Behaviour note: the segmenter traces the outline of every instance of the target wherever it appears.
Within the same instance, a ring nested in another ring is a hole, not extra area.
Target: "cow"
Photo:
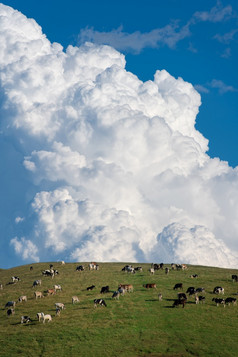
[[[15,282],[19,282],[20,280],[21,279],[17,276],[13,276],[11,277],[13,284]]]
[[[26,323],[32,322],[31,318],[28,316],[21,316],[21,324]]]
[[[88,265],[89,270],[96,270],[96,266],[97,264],[93,262]]]
[[[139,271],[142,272],[143,271],[142,267],[135,267],[134,269],[135,271]]]
[[[84,271],[85,269],[83,265],[80,265],[76,267],[76,271]]]
[[[199,296],[195,295],[195,300],[196,304],[201,303],[199,302],[204,303],[205,303],[205,296]]]
[[[89,291],[93,290],[95,287],[95,285],[94,285],[87,287],[87,289],[85,290]]]
[[[155,269],[153,268],[149,268],[149,270],[150,274],[154,275],[155,271]]]
[[[55,275],[55,270],[53,269],[48,270],[50,269],[48,269],[43,271],[42,270],[42,275],[47,276],[49,276],[53,279]]]
[[[190,275],[190,278],[198,278],[198,275],[196,274],[192,274],[194,275]]]
[[[47,295],[55,295],[56,293],[55,289],[48,289],[47,291]]]
[[[11,307],[15,308],[16,302],[14,301],[8,301],[5,305],[5,309],[7,307]]]
[[[155,288],[156,290],[156,284],[155,283],[152,283],[148,284],[144,284],[143,287],[145,287],[147,289],[151,288]]]
[[[133,285],[131,284],[120,284],[118,288],[118,291],[121,287],[122,288],[126,291],[129,292],[133,292]]]
[[[171,269],[174,270],[176,269],[176,264],[172,263],[171,264]]]
[[[187,294],[188,292],[189,296],[193,295],[197,292],[196,291],[195,287],[189,287],[186,292]]]
[[[166,275],[169,274],[169,268],[167,266],[165,269],[165,273]]]
[[[187,297],[185,293],[178,293],[178,295],[177,295],[179,300],[187,300]]]
[[[195,293],[205,293],[205,288],[201,287],[197,288],[196,287]]]
[[[117,289],[117,291],[114,291],[112,297],[114,299],[120,300],[119,299],[120,293]]]
[[[43,294],[41,293],[43,292],[35,291],[34,293],[35,299],[40,298],[44,298]]]
[[[73,296],[72,299],[72,304],[79,302],[79,298],[77,296]]]
[[[52,287],[56,290],[54,291],[62,291],[62,289],[61,285],[54,285],[54,287]]]
[[[65,261],[61,261],[61,265],[65,265]]]
[[[118,287],[118,291],[120,294],[120,295],[124,296],[125,292],[125,289],[122,287]]]
[[[41,318],[43,321],[44,324],[47,319],[49,323],[51,320],[52,322],[52,318],[51,315],[47,314],[46,315],[43,313],[41,313]]]
[[[103,288],[102,286],[100,293],[102,294],[110,292],[109,291],[109,286],[105,286]]]
[[[30,266],[30,271],[34,270],[33,269],[33,266]]]
[[[224,288],[220,287],[221,286],[216,286],[213,291],[214,294],[223,294],[224,296]]]
[[[20,296],[18,300],[18,302],[28,301],[27,300],[27,296]]]
[[[159,293],[158,296],[159,302],[160,300],[161,302],[163,297],[161,293]]]
[[[232,297],[227,297],[225,300],[225,304],[231,305],[229,304],[233,303],[231,304],[236,305],[237,299]]]
[[[42,282],[39,278],[39,280],[35,280],[33,283],[33,287],[38,286],[39,285],[40,287]]]
[[[173,290],[181,289],[182,290],[183,288],[183,284],[182,283],[178,283],[174,285]]]
[[[95,309],[99,304],[99,306],[103,306],[107,307],[107,306],[104,300],[102,299],[94,299],[94,305]]]
[[[185,305],[185,304],[187,300],[183,299],[179,300],[181,299],[176,299],[173,304],[172,307],[175,307],[181,305],[182,305],[184,309]]]
[[[62,310],[65,309],[65,305],[62,303],[55,303],[55,308],[58,308]]]
[[[133,266],[131,265],[127,265],[123,267],[122,270],[123,271],[130,273],[135,273],[135,270]]]
[[[224,308],[225,306],[225,299],[219,298],[214,298],[211,300],[215,302],[218,307],[220,303],[221,306],[223,304]]]
[[[232,276],[232,281],[234,282],[238,282],[238,276],[234,274]]]
[[[182,266],[182,270],[186,270],[187,269],[187,265],[185,264],[180,265]]]
[[[15,314],[15,310],[12,308],[11,308],[7,310],[7,315],[9,316]]]

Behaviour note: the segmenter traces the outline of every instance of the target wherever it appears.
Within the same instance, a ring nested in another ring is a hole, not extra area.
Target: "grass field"
[[[224,297],[234,297],[238,290],[238,282],[232,282],[231,275],[238,274],[237,270],[197,266],[188,266],[188,270],[182,271],[171,271],[167,276],[163,270],[156,271],[153,277],[149,272],[149,264],[135,264],[143,267],[143,271],[135,274],[130,274],[120,271],[126,263],[105,263],[99,264],[99,271],[89,271],[87,267],[83,272],[76,271],[76,267],[80,263],[66,263],[63,267],[58,263],[53,263],[55,269],[59,270],[59,275],[53,278],[42,276],[42,270],[49,268],[49,263],[38,263],[33,265],[33,271],[28,265],[0,271],[0,281],[3,285],[3,290],[0,290],[0,356],[12,357],[17,356],[42,356],[46,357],[77,356],[93,357],[110,356],[169,356],[177,357],[195,356],[238,357],[238,305],[222,306],[217,307],[211,299],[216,296],[212,293],[214,287],[218,285],[224,287],[225,291]],[[177,295],[173,288],[176,283],[183,283],[185,293],[189,286],[204,287],[206,300],[205,304],[195,304],[194,296],[190,296],[184,309],[180,306],[172,309],[173,302]],[[111,300],[112,292],[116,290],[120,283],[129,283],[134,285],[134,292],[120,296],[119,300]],[[46,296],[42,299],[34,300],[34,290],[45,292],[55,284],[61,284],[63,291],[53,296]],[[5,305],[9,300],[17,301],[20,295],[27,295],[28,301],[16,304],[15,315],[7,316]],[[52,322],[43,324],[37,320],[36,315],[39,311],[52,315]],[[55,316],[55,302],[63,302],[67,308],[62,311],[60,316]],[[94,308],[93,299],[103,297],[108,306]],[[29,315],[33,321],[28,324],[20,324],[21,315]],[[111,293],[100,295],[101,286],[109,285]],[[142,286],[147,283],[157,283],[157,289],[146,289]],[[35,279],[42,279],[41,287],[33,288],[32,284]],[[14,284],[8,284],[13,276],[19,276],[21,281]],[[73,295],[77,295],[81,299],[79,303],[73,305],[71,301]],[[91,285],[96,285],[95,289],[89,292],[85,289]],[[197,280],[189,277],[193,274],[198,274]],[[163,300],[159,301],[158,296],[160,292],[163,296]]]

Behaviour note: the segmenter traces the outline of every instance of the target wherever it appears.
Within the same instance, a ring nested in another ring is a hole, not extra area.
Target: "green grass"
[[[0,292],[0,356],[42,356],[46,357],[75,356],[97,357],[106,356],[167,356],[174,357],[201,356],[238,357],[237,321],[238,311],[238,306],[216,307],[212,299],[215,296],[211,293],[216,285],[224,286],[225,292],[224,297],[233,296],[238,292],[238,284],[231,281],[231,274],[238,274],[237,270],[197,266],[189,266],[188,271],[170,271],[169,275],[165,275],[164,271],[157,271],[153,277],[148,272],[149,264],[140,264],[144,270],[134,275],[120,271],[126,263],[101,263],[99,271],[91,271],[87,269],[83,272],[76,272],[77,263],[69,263],[62,267],[59,263],[54,263],[54,268],[59,270],[60,274],[53,279],[42,276],[41,271],[49,268],[49,263],[39,263],[33,265],[33,271],[30,271],[30,265],[0,271],[0,282],[4,287]],[[178,294],[173,289],[174,283],[183,282],[185,292],[189,286],[206,287],[206,304],[194,304],[194,297],[190,297],[185,307],[172,308],[173,301]],[[112,293],[120,283],[131,283],[134,287],[134,292],[125,294],[118,301],[111,299]],[[53,296],[47,296],[43,299],[34,300],[34,290],[43,291],[52,288],[54,284],[60,284],[64,290]],[[28,301],[16,304],[15,315],[8,317],[4,308],[6,302],[12,300],[17,301],[20,295],[27,295]],[[106,308],[100,307],[94,308],[93,299],[102,297],[100,293],[101,286],[109,285],[110,293],[103,296],[107,304]],[[39,323],[35,317],[38,312],[50,313],[53,319],[52,323]],[[55,317],[55,302],[65,302],[66,309],[61,312],[61,316]],[[29,325],[20,324],[21,315],[28,315],[34,320]],[[19,276],[22,280],[14,285],[6,285],[11,280],[11,276]],[[157,283],[157,289],[146,289],[142,287],[146,283]],[[42,287],[32,288],[32,282],[37,279],[42,279]],[[72,295],[77,295],[81,301],[73,306],[71,302]],[[87,292],[86,288],[91,285],[95,285],[96,289]],[[191,279],[189,275],[197,273],[199,279]],[[158,293],[162,293],[163,301],[158,301]]]

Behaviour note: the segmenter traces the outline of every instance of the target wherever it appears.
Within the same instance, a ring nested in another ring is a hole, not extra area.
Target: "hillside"
[[[234,305],[217,307],[212,300],[216,295],[212,293],[215,286],[223,286],[225,291],[224,297],[236,297],[238,290],[238,283],[231,280],[232,274],[238,274],[237,270],[197,266],[188,266],[187,270],[171,270],[167,276],[164,270],[157,270],[153,276],[149,272],[150,264],[133,264],[133,266],[141,266],[143,271],[132,274],[121,271],[126,263],[100,263],[98,271],[89,271],[88,263],[67,263],[63,266],[59,263],[52,263],[54,268],[60,273],[53,278],[43,276],[42,271],[49,268],[49,263],[38,263],[32,265],[33,269],[28,265],[0,271],[0,283],[4,286],[0,293],[0,356],[60,356],[164,356],[178,357],[197,356],[238,356],[237,326],[238,306]],[[172,308],[173,303],[177,296],[177,292],[173,288],[176,283],[183,283],[183,293],[191,286],[197,287],[204,287],[206,292],[202,294],[206,299],[204,304],[195,304],[194,295],[188,298],[185,308],[180,307]],[[135,291],[126,294],[117,300],[112,299],[112,294],[118,287],[120,283],[124,284],[128,283],[133,285]],[[17,301],[21,295],[27,295],[27,302],[16,303],[15,314],[7,317],[7,309],[3,308],[8,301]],[[52,322],[47,323],[38,322],[36,315],[39,311],[52,316]],[[52,296],[47,296],[45,292],[56,284],[60,284],[63,289]],[[60,316],[55,316],[55,302],[61,302],[65,304],[66,309],[61,311]],[[108,306],[94,308],[94,298],[103,298]],[[29,315],[33,321],[28,324],[20,324],[21,315]],[[35,290],[44,292],[45,298],[35,300],[34,295]],[[147,283],[156,283],[158,289],[147,289],[142,286]],[[42,286],[33,288],[32,284],[35,279],[42,279]],[[106,294],[100,294],[101,287],[108,285],[110,292]],[[72,295],[77,295],[81,302],[72,305]],[[10,285],[12,275],[20,277],[20,281]],[[85,271],[76,271],[76,267],[81,264],[85,265]],[[85,289],[94,284],[96,289],[89,291]],[[163,297],[162,302],[157,298],[160,292]],[[199,278],[191,279],[192,274],[197,274]]]

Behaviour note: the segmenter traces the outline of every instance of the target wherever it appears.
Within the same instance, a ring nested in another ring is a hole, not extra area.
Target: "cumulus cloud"
[[[125,57],[112,47],[86,43],[79,47],[68,46],[65,53],[59,44],[50,43],[35,21],[8,7],[0,4],[0,36],[2,45],[0,49],[0,84],[4,94],[0,110],[5,114],[1,129],[19,148],[27,179],[35,185],[36,193],[29,189],[26,193],[26,202],[31,203],[31,209],[27,206],[24,213],[25,238],[13,238],[10,243],[16,253],[26,260],[53,259],[61,257],[69,260],[126,261],[177,260],[191,263],[224,266],[238,266],[238,258],[229,250],[238,251],[236,238],[238,203],[237,169],[230,168],[226,162],[211,158],[207,155],[208,141],[195,127],[201,99],[199,94],[191,84],[171,76],[166,70],[156,71],[153,81],[142,82],[133,74],[125,70]],[[27,232],[27,221],[32,221],[33,227]]]

